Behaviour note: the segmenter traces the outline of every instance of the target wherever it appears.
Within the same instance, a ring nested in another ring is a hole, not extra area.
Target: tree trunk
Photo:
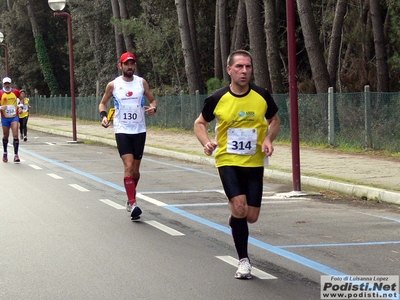
[[[193,49],[195,66],[197,74],[197,84],[198,90],[200,94],[204,94],[205,89],[202,76],[200,62],[200,54],[198,45],[197,40],[197,32],[195,19],[194,17],[193,0],[187,0],[186,7],[187,7],[187,11],[189,27]]]
[[[321,47],[321,45],[319,41],[317,28],[315,24],[312,7],[310,0],[297,0],[298,13],[300,18],[300,21],[304,39],[305,45],[307,51],[312,73],[313,78],[317,93],[327,93],[330,86],[329,80],[329,76]]]
[[[275,0],[264,0],[264,9],[265,17],[264,28],[266,36],[267,54],[268,64],[269,68],[269,72],[271,83],[272,88],[271,93],[276,94],[283,93],[284,91],[283,81],[282,74],[282,64],[280,58],[279,40],[277,32],[276,15],[275,13],[276,9],[275,4]]]
[[[335,15],[332,30],[329,47],[328,64],[328,71],[330,79],[330,82],[335,92],[336,91],[337,83],[336,85],[340,53],[340,48],[342,41],[342,31],[344,19],[347,10],[347,6],[348,0],[339,0],[336,7]]]
[[[218,79],[223,79],[223,69],[224,64],[222,63],[221,52],[221,47],[219,29],[219,6],[217,3],[216,5],[215,19],[214,40],[214,77]]]
[[[247,19],[247,25],[249,32],[250,48],[253,58],[253,70],[255,82],[256,85],[266,88],[271,91],[271,84],[269,78],[268,66],[266,52],[266,44],[264,30],[262,20],[262,7],[258,0],[245,0],[246,11]]]
[[[229,53],[230,46],[229,45],[229,28],[227,20],[227,4],[226,0],[217,0],[217,3],[219,11],[219,27],[220,41],[221,57],[223,69],[223,77],[226,82],[229,82],[229,76],[226,69],[227,60]]]
[[[241,49],[246,49],[248,45],[246,45],[247,28],[246,21],[246,9],[245,5],[244,0],[239,0],[238,2],[237,9],[234,26],[233,30],[232,39],[231,52]]]
[[[42,73],[44,77],[44,81],[45,81],[52,95],[57,95],[59,90],[58,83],[53,71],[48,53],[42,36],[35,16],[31,1],[27,1],[26,5],[32,29],[32,31],[35,41],[35,47],[40,67]]]
[[[371,62],[375,56],[374,50],[373,35],[372,23],[369,4],[369,1],[365,1],[362,7],[362,11],[360,23],[364,25],[364,33],[362,37],[362,66],[360,74],[361,82],[363,82],[362,86],[359,87],[359,90],[363,89],[365,84],[371,85],[371,77],[373,78],[377,77],[374,74],[376,70],[375,66]],[[371,72],[371,68],[375,70]],[[376,87],[376,80],[375,82],[375,89]]]
[[[126,50],[130,52],[132,52],[134,48],[134,46],[132,38],[130,34],[126,32],[126,30],[123,25],[122,30],[123,36],[125,44]],[[120,13],[120,19],[123,20],[127,20],[129,19],[129,15],[126,7],[126,3],[125,0],[118,0]]]
[[[377,80],[377,92],[389,92],[389,74],[387,62],[387,56],[385,48],[384,34],[380,8],[379,1],[375,0],[370,0],[370,11],[373,30],[374,43],[375,49],[376,58]]]
[[[347,10],[347,6],[348,0],[339,0],[336,5],[335,13],[330,40],[329,46],[328,61],[328,71],[330,79],[330,82],[333,88],[333,91],[336,92],[337,88],[337,74],[339,66],[339,62],[340,52],[342,40],[342,31],[344,19]],[[334,96],[333,102],[334,108],[334,113],[335,133],[340,132],[341,128],[339,116],[338,117],[337,101]]]
[[[118,27],[118,26],[114,24],[114,28],[115,42],[116,48],[117,54],[116,52],[117,60],[120,56],[124,51],[123,37],[121,33],[119,32]],[[120,18],[120,12],[118,0],[111,0],[111,3],[113,15],[114,18],[119,20]]]
[[[183,54],[184,59],[185,63],[185,69],[188,82],[189,90],[190,95],[194,95],[198,89],[197,82],[197,73],[195,65],[195,60],[190,32],[187,12],[186,5],[186,0],[175,0],[175,4],[177,9],[179,29],[181,38]]]

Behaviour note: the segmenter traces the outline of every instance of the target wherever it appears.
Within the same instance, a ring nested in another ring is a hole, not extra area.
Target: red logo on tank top
[[[128,97],[132,97],[133,96],[133,92],[131,91],[130,91],[126,93],[127,98]]]

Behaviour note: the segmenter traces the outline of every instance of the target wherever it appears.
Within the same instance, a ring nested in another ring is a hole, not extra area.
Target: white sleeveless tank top
[[[128,82],[123,80],[121,75],[114,79],[114,89],[113,94],[114,98],[115,114],[113,123],[115,133],[135,134],[145,132],[146,128],[144,110],[144,93],[143,80],[141,77],[134,75],[133,81]]]

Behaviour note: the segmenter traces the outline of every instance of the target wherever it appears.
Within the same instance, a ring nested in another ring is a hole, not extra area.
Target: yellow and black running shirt
[[[216,141],[218,145],[215,158],[217,167],[227,166],[259,167],[264,166],[264,159],[265,155],[261,150],[261,146],[267,133],[268,125],[267,119],[271,118],[277,113],[278,108],[269,92],[265,89],[251,84],[248,92],[242,95],[235,95],[228,86],[218,90],[205,99],[202,115],[207,122],[212,122],[216,117],[216,126],[215,131],[216,137]]]
[[[20,119],[23,118],[27,117],[29,114],[29,98],[24,98],[26,99],[21,100],[20,103],[23,104],[22,113],[18,115]]]

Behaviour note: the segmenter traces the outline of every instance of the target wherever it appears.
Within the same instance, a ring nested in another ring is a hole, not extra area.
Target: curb
[[[306,185],[330,190],[349,195],[372,200],[378,200],[389,203],[400,205],[400,193],[372,187],[361,185],[350,184],[336,181],[301,175],[301,182]],[[215,164],[214,158],[178,152],[152,147],[145,146],[145,152],[150,154],[188,161],[201,164],[205,164],[214,166]],[[266,168],[264,170],[264,177],[287,181],[292,181],[292,173],[274,170]],[[92,141],[101,143],[116,147],[116,143],[114,139],[110,139],[84,134],[76,134],[79,139]],[[30,124],[30,129],[62,136],[72,137],[72,132],[67,132],[31,125]]]
[[[334,191],[349,195],[356,196],[361,198],[365,198],[371,200],[378,200],[389,203],[400,205],[400,193],[372,187],[361,185],[351,184],[335,181],[302,175],[301,180],[302,184]],[[264,176],[277,179],[288,181],[292,181],[292,174],[280,171],[265,169]]]

